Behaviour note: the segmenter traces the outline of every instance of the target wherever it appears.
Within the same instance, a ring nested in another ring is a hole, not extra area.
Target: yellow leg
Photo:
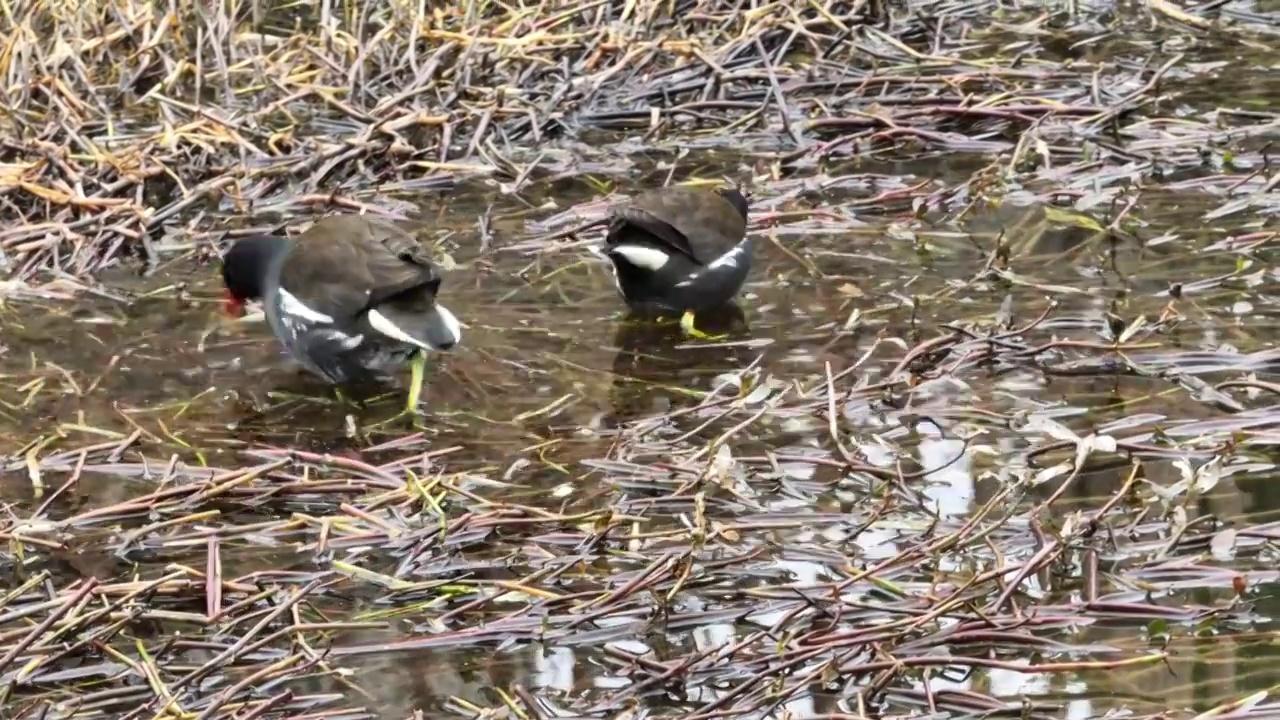
[[[403,410],[390,418],[373,424],[369,428],[375,428],[390,424],[406,417],[412,418],[412,424],[416,427],[420,427],[422,419],[418,412],[418,407],[425,378],[426,352],[422,350],[417,350],[410,360],[411,377],[409,390],[406,404]]]
[[[405,412],[407,414],[416,414],[425,377],[426,352],[420,349],[414,355],[410,363],[411,371],[411,382]]]
[[[693,310],[688,310],[682,316],[680,320],[680,326],[685,335],[699,339],[712,341],[726,338],[728,334],[711,334],[705,333],[699,330],[694,326],[695,314]]]

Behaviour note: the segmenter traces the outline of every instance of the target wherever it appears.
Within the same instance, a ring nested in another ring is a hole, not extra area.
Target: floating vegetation
[[[1277,219],[1276,8],[1260,3],[839,2],[415,3],[45,2],[4,6],[0,159],[0,570],[0,690],[6,718],[665,718],[1028,717],[1280,717],[1269,665],[1279,523],[1275,486]],[[468,326],[464,344],[432,370],[425,430],[378,427],[404,403],[396,392],[340,399],[281,367],[277,348],[250,323],[214,323],[215,255],[234,237],[298,226],[333,210],[382,214],[416,228],[451,271],[441,294]],[[593,252],[609,202],[657,184],[730,180],[751,191],[756,268],[719,341],[687,341],[674,325],[624,318],[606,266]]]

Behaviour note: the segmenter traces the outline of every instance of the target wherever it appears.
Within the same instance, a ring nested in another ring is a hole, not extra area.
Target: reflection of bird
[[[748,201],[736,188],[707,189],[679,186],[649,190],[612,210],[605,248],[613,266],[619,291],[632,310],[645,312],[662,311],[681,313],[681,326],[688,335],[707,337],[694,327],[694,313],[726,305],[743,286],[751,266],[752,240],[746,237]]]
[[[633,315],[619,323],[614,342],[618,349],[612,369],[614,378],[611,394],[614,422],[621,422],[653,412],[656,402],[663,401],[669,405],[681,406],[697,400],[699,394],[694,391],[708,379],[737,366],[735,355],[740,348],[732,345],[680,345],[682,340],[680,329],[673,324],[653,324]],[[705,327],[721,334],[738,334],[747,332],[745,317],[738,305],[728,304],[700,315]]]
[[[226,287],[226,310],[239,315],[246,300],[261,299],[271,329],[291,355],[307,369],[331,383],[370,381],[385,369],[412,358],[412,382],[405,414],[416,412],[424,373],[424,350],[447,350],[460,340],[460,323],[450,311],[435,302],[442,280],[438,269],[415,238],[389,221],[363,215],[337,215],[321,219],[294,241],[276,236],[253,236],[236,241],[223,257],[223,276]]]

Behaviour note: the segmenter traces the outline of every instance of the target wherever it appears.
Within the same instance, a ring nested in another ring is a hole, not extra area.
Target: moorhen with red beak
[[[462,331],[456,316],[435,301],[442,281],[440,271],[414,237],[389,221],[365,215],[334,215],[319,220],[294,240],[276,236],[251,236],[236,241],[223,256],[222,272],[226,290],[225,311],[238,316],[247,300],[261,300],[269,325],[286,350],[308,370],[334,384],[368,380],[410,359],[413,378],[404,415],[416,412],[425,372],[425,350],[447,350],[458,343]]]
[[[744,285],[751,266],[753,243],[746,235],[748,200],[737,188],[708,189],[674,185],[645,192],[612,209],[604,249],[611,262],[620,294],[632,310],[681,313],[681,328],[690,336],[709,338],[694,327],[694,313],[728,304]]]

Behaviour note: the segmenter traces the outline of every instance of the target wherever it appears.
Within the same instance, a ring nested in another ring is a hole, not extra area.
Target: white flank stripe
[[[739,244],[707,265],[707,269],[713,270],[725,266],[732,267],[736,267],[739,259],[745,249],[745,244]]]
[[[719,257],[706,266],[688,274],[685,280],[676,283],[676,287],[688,287],[708,273],[713,273],[724,268],[737,269],[739,260],[746,251],[746,241],[744,241]]]
[[[654,248],[631,245],[621,245],[612,248],[611,252],[624,258],[632,265],[653,271],[661,269],[669,260],[668,254]]]
[[[359,334],[352,336],[337,330],[322,330],[325,337],[329,338],[338,342],[341,348],[345,350],[351,350],[356,348],[363,342],[364,338],[363,334]]]
[[[309,322],[314,323],[333,324],[333,318],[309,307],[284,288],[280,286],[278,293],[280,299],[282,313],[295,316]]]

